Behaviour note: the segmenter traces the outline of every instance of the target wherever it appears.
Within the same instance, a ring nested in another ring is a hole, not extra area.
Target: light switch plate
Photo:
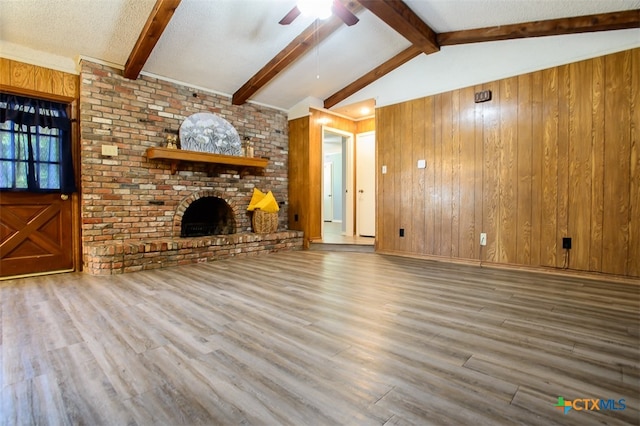
[[[102,155],[105,156],[118,156],[118,147],[115,145],[102,145]]]
[[[426,160],[422,159],[420,160],[418,160],[417,165],[418,169],[425,169],[426,167]]]
[[[387,172],[387,167],[388,166],[384,165],[382,167],[382,174],[386,174]]]

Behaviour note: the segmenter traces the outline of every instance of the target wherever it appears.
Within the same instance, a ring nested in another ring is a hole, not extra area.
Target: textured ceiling
[[[117,64],[124,64],[140,33],[156,0],[0,0],[0,39],[19,45],[65,57],[73,58],[79,55],[86,55]]]
[[[640,6],[640,2],[636,0],[474,0],[404,0],[406,4],[437,32],[445,32],[466,29],[478,28],[524,22],[594,14],[621,10],[636,9]]]
[[[313,21],[300,15],[289,27],[277,23],[295,5],[295,0],[183,0],[143,69],[145,73],[230,95],[238,89]],[[0,0],[0,55],[41,65],[68,70],[81,55],[123,67],[156,0]],[[341,103],[338,107],[367,99],[375,99],[379,106],[447,90],[628,48],[640,46],[640,29],[448,47],[433,55],[421,55]],[[409,46],[409,42],[368,11],[364,10],[358,13],[361,22],[351,27],[343,26],[279,75],[252,97],[252,101],[287,110],[306,99],[324,99]],[[640,8],[640,0],[404,0],[436,33],[457,30]]]

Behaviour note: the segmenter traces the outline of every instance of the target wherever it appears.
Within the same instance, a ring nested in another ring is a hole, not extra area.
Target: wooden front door
[[[4,277],[73,270],[72,217],[72,205],[71,198],[63,200],[60,194],[42,194],[11,192],[1,192],[0,197],[0,277]]]

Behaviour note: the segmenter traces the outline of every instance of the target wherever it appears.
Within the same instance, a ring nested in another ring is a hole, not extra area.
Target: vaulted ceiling
[[[294,0],[0,0],[0,56],[67,71],[77,69],[78,58],[83,57],[107,63],[123,69],[126,76],[135,79],[140,72],[233,96],[233,103],[256,102],[289,111],[307,103],[357,114],[350,104],[373,99],[379,106],[616,51],[640,46],[640,0],[359,0],[339,0],[359,18],[358,24],[347,26],[336,15],[320,22],[302,15],[286,26],[277,23],[296,5]]]

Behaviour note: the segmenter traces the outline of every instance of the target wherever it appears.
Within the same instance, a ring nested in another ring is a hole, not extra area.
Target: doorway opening
[[[322,132],[323,138],[322,215],[322,241],[331,244],[341,244],[374,245],[374,238],[364,238],[356,233],[359,218],[356,203],[359,203],[355,189],[357,185],[356,178],[356,150],[355,146],[359,134],[355,139],[353,134],[333,128],[323,127]],[[366,167],[371,166],[370,175],[364,175],[373,177],[370,187],[374,189],[368,195],[375,197],[375,164],[369,163]],[[370,210],[372,216],[375,225],[375,207]],[[372,237],[375,235],[367,235],[367,237]]]
[[[353,236],[354,232],[353,217],[354,212],[353,189],[353,134],[336,129],[323,127],[322,133],[323,137],[322,216],[322,229],[323,241],[330,236],[334,238],[340,236]]]

